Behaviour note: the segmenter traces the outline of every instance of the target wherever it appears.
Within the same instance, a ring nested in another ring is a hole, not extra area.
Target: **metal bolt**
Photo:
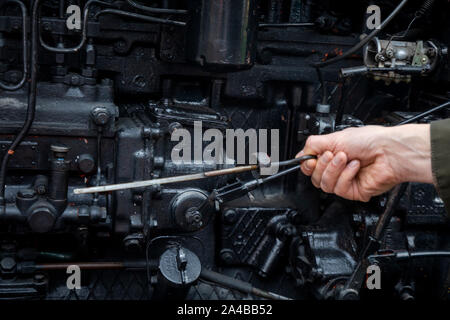
[[[233,258],[233,253],[229,250],[225,249],[221,251],[220,256],[223,262],[228,263],[228,264],[233,262],[234,256]]]
[[[110,116],[110,115],[107,109],[103,107],[97,107],[93,109],[92,114],[94,121],[97,125],[104,125],[108,123]]]
[[[76,86],[77,85],[79,84],[80,80],[78,76],[76,75],[72,75],[71,78],[71,84]]]
[[[237,214],[235,210],[231,209],[228,209],[224,214],[224,219],[226,223],[232,224],[236,221],[237,217]]]

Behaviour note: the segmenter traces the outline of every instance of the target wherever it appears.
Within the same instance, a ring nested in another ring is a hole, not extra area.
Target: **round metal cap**
[[[201,262],[195,253],[183,247],[171,247],[164,252],[160,257],[159,266],[160,275],[174,287],[182,287],[190,285],[196,281],[199,278],[201,270]]]

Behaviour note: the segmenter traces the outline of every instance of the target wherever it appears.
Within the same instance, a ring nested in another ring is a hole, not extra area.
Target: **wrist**
[[[401,126],[388,128],[388,137],[391,141],[389,148],[386,151],[397,175],[398,183],[407,182],[433,183],[431,164],[430,124],[410,124]]]

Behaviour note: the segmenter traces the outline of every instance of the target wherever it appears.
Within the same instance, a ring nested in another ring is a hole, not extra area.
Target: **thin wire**
[[[151,13],[158,14],[187,14],[188,12],[187,10],[173,9],[158,8],[154,8],[143,5],[140,4],[132,0],[126,0],[128,4],[135,8]]]
[[[7,91],[14,91],[19,89],[23,87],[26,81],[28,74],[28,47],[27,30],[26,26],[27,22],[28,14],[26,6],[21,1],[17,0],[6,0],[5,4],[9,3],[13,3],[19,6],[21,10],[22,14],[22,39],[23,45],[22,43],[23,51],[23,71],[22,78],[17,84],[13,85],[8,85],[0,82],[0,88]]]
[[[418,17],[416,15],[409,24],[407,28],[402,35],[392,35],[389,40],[388,44],[386,46],[385,50],[387,50],[387,49],[393,40],[394,39],[398,38],[402,38],[405,37]]]

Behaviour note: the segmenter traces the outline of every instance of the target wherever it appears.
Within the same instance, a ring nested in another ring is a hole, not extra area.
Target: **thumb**
[[[327,134],[329,135],[313,136],[309,136],[302,151],[299,152],[296,156],[297,158],[304,155],[315,155],[319,156],[326,151],[332,151],[333,143],[334,139],[335,138],[331,139],[333,134]],[[317,160],[311,159],[301,164],[301,169],[304,174],[308,176],[311,176],[317,164]]]

